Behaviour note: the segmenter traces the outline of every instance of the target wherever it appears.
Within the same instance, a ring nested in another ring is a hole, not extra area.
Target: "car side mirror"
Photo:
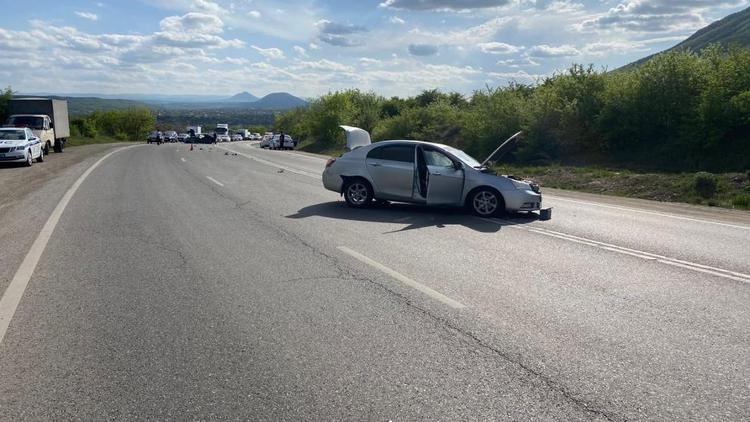
[[[454,169],[457,170],[461,170],[463,169],[463,165],[462,164],[458,162],[454,162],[453,165]]]
[[[49,128],[52,129],[54,128],[54,123],[50,122],[49,124]]]

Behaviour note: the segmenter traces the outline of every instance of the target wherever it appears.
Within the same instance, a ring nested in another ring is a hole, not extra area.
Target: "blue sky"
[[[22,92],[88,93],[203,94],[229,95],[245,90],[260,95],[283,90],[306,98],[334,90],[356,87],[385,95],[411,95],[425,89],[455,90],[467,94],[482,87],[503,85],[511,81],[531,83],[578,62],[612,69],[673,45],[709,23],[748,6],[749,0],[358,0],[141,0],[119,1],[50,0],[46,1],[5,2],[0,20],[0,83]]]

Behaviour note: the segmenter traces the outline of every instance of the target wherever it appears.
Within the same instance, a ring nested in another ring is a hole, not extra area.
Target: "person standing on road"
[[[280,133],[279,142],[279,149],[283,150],[284,149],[284,145],[285,135],[283,131]]]

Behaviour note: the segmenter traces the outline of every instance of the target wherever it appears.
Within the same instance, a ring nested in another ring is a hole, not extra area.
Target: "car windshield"
[[[18,130],[9,131],[7,130],[2,130],[4,131],[0,131],[0,140],[23,140],[25,139],[25,135],[24,131]]]
[[[475,159],[463,151],[458,149],[446,146],[442,146],[445,150],[460,160],[464,163],[472,167],[477,168],[481,167],[481,163],[480,163]]]
[[[228,130],[225,128],[216,128],[215,132],[218,134],[222,135],[227,133]]]
[[[32,129],[43,129],[44,118],[36,116],[15,116],[10,118],[8,124],[19,127],[28,127]]]

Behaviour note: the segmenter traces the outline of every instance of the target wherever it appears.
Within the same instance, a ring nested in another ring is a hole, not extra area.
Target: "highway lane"
[[[619,220],[610,218],[599,227],[566,221],[561,199],[550,223],[526,219],[482,220],[459,212],[398,205],[362,211],[345,208],[335,193],[324,191],[314,176],[322,167],[318,158],[296,154],[257,150],[242,143],[221,146],[247,155],[228,155],[214,146],[188,153],[186,146],[137,147],[112,156],[83,184],[61,219],[42,259],[62,264],[37,268],[0,349],[0,408],[5,419],[115,418],[251,419],[674,420],[747,420],[750,326],[748,283],[669,264],[565,237],[574,235],[631,246]],[[704,251],[694,246],[702,239],[683,239],[674,246],[670,236],[644,229],[644,244],[634,244],[640,250],[743,273],[749,234],[726,226],[643,213],[642,218],[663,219],[650,224],[668,233],[702,228]],[[715,240],[725,236],[736,244],[733,258],[716,257]],[[742,216],[715,218],[718,222],[741,226]],[[628,213],[615,208],[569,212]]]

